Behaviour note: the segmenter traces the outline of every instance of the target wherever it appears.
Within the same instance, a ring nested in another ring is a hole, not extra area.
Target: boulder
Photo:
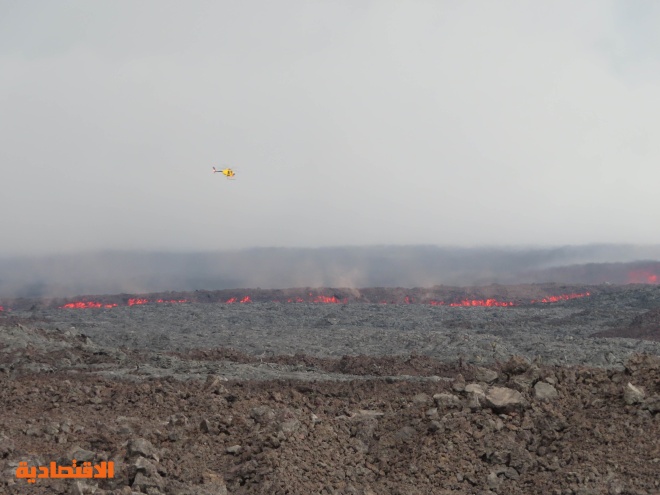
[[[503,387],[492,387],[486,392],[484,400],[486,406],[497,412],[507,412],[524,407],[527,403],[521,393],[515,390]]]
[[[481,409],[482,405],[485,401],[485,391],[483,387],[478,384],[473,383],[465,386],[465,391],[468,395],[468,401],[467,406],[473,411]]]
[[[514,384],[521,390],[526,390],[533,386],[540,378],[541,373],[539,367],[535,365],[530,365],[522,374],[512,377],[510,381]]]
[[[454,380],[452,384],[452,389],[456,392],[460,392],[464,391],[466,383],[464,378],[462,374],[458,374]]]
[[[502,365],[502,371],[510,375],[516,375],[524,373],[530,366],[529,361],[525,358],[521,356],[512,356],[509,360]]]
[[[475,383],[472,383],[465,386],[465,391],[466,393],[476,395],[481,397],[485,396],[485,391],[484,387],[480,385]]]
[[[146,458],[156,460],[154,461],[159,462],[160,458],[158,450],[147,440],[143,438],[138,438],[130,441],[127,447],[128,457],[134,457],[141,456]]]
[[[546,401],[553,400],[558,397],[558,393],[555,387],[550,384],[542,382],[537,382],[534,387],[534,395],[537,400]]]
[[[492,383],[496,381],[498,377],[498,373],[490,369],[481,367],[476,367],[474,376],[475,380],[479,382]]]
[[[629,382],[624,388],[624,400],[626,404],[631,405],[639,403],[643,401],[646,394],[642,387],[637,387]]]
[[[433,398],[439,408],[449,408],[460,407],[461,403],[459,398],[452,394],[444,393],[434,394]]]

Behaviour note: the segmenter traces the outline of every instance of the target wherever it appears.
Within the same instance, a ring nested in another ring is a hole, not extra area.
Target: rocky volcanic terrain
[[[81,297],[75,300],[0,301],[0,383],[0,494],[348,494],[367,495],[396,494],[660,494],[660,285],[592,286],[533,285],[418,289],[305,289],[281,291],[254,290]],[[114,461],[115,477],[108,479],[38,479],[33,484],[16,476],[20,461],[32,466],[69,465],[75,458],[78,463]]]

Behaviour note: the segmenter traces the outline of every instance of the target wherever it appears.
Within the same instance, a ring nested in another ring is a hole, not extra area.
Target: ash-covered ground
[[[336,494],[658,494],[660,485],[660,286],[644,285],[578,287],[536,285],[469,288],[252,291],[230,291],[84,297],[115,308],[58,309],[69,301],[4,301],[0,321],[0,493],[195,494],[301,493]],[[69,464],[72,458],[82,461],[114,460],[117,476],[110,480],[38,480],[31,484],[15,476],[19,461],[38,467],[56,461]],[[282,302],[304,299],[347,302],[336,304]],[[482,306],[450,306],[462,301],[481,301]],[[191,302],[156,304],[157,299]],[[494,302],[511,302],[512,306],[493,306]],[[253,302],[227,304],[228,300]]]

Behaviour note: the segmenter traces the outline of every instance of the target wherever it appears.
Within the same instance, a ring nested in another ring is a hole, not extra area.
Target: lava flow
[[[181,299],[177,300],[173,299],[170,300],[160,299],[155,300],[155,301],[144,298],[130,298],[127,303],[128,306],[141,305],[154,303],[159,304],[165,303],[169,304],[182,303],[187,303],[190,302],[186,299]]]
[[[238,298],[234,297],[233,297],[226,301],[226,303],[230,304],[237,303],[237,302],[242,304],[245,303],[251,303],[252,301],[250,297],[251,296],[244,296],[239,302]]]
[[[533,303],[551,303],[579,298],[587,297],[591,295],[589,291],[584,293],[563,294],[558,296],[549,296],[545,298],[538,300],[533,300],[529,302]]]
[[[331,297],[319,295],[314,298],[311,302],[316,303],[332,304],[345,303],[347,302],[347,299],[342,300],[344,301],[339,300],[336,296],[331,296]]]
[[[61,309],[76,309],[99,308],[114,308],[119,306],[115,303],[104,303],[96,301],[75,301],[70,303],[68,303],[58,307]],[[142,305],[152,303],[186,303],[190,301],[185,299],[173,300],[158,299],[154,301],[144,298],[130,298],[127,302],[126,306]]]
[[[149,303],[149,301],[148,299],[140,298],[132,298],[128,300],[128,306],[141,305],[143,305]]]
[[[447,303],[443,301],[432,300],[428,303],[433,306],[466,307],[512,307],[517,305],[511,301],[499,301],[495,299],[465,299],[457,302]],[[551,296],[538,300],[531,300],[530,304],[539,303],[551,303],[579,298],[583,297],[587,297],[591,295],[588,291],[584,293],[574,294],[564,294],[557,296]]]
[[[627,283],[644,284],[656,284],[660,282],[660,277],[656,274],[650,271],[644,270],[636,270],[628,273]]]
[[[113,303],[114,304],[106,304],[98,302],[92,301],[76,301],[78,302],[67,303],[59,308],[75,309],[98,308],[111,308],[119,306]]]
[[[511,307],[523,304],[510,301],[501,301],[493,298],[485,299],[466,299],[450,302],[439,300],[431,300],[424,303],[433,306],[462,307]],[[293,303],[348,304],[348,298],[341,299],[337,296],[313,295],[311,292],[306,300],[300,297],[290,298],[286,302]],[[565,294],[553,296],[548,296],[541,299],[535,299],[528,302],[528,304],[547,303],[553,303],[591,296],[590,292]],[[186,299],[150,299],[137,297],[128,299],[125,305],[130,307],[138,305],[166,303],[170,304],[191,302]],[[96,301],[74,301],[58,307],[79,309],[90,308],[113,308],[119,305],[115,303],[109,304]],[[225,301],[226,305],[237,303],[241,304],[253,302],[250,295],[239,297],[232,297]],[[406,295],[402,303],[407,305],[418,303],[411,297]],[[389,303],[380,300],[380,304],[396,304],[395,302]],[[0,305],[0,311],[4,310]]]
[[[458,302],[450,303],[449,306],[452,307],[465,307],[469,306],[490,307],[509,307],[514,305],[514,302],[497,301],[496,299],[487,299],[483,300],[463,300]]]

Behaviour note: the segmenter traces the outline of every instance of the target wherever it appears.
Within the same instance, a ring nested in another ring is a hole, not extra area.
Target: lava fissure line
[[[439,300],[433,300],[421,302],[415,302],[411,297],[406,296],[402,304],[408,305],[413,304],[425,304],[433,306],[458,307],[514,307],[526,303],[516,303],[512,301],[501,301],[493,298],[483,299],[466,299],[450,302]],[[300,297],[290,298],[285,302],[290,303],[340,304],[348,304],[348,298],[340,299],[336,296],[326,296],[322,295],[314,296],[310,293],[310,299],[306,300]],[[563,294],[530,300],[527,304],[542,304],[553,303],[591,296],[590,292]],[[58,307],[62,309],[112,308],[120,306],[116,303],[104,303],[97,301],[74,301]],[[151,304],[170,304],[191,303],[188,299],[152,299],[138,298],[129,298],[125,306],[131,306]],[[253,302],[250,296],[232,297],[224,302],[226,304],[244,304]],[[393,302],[380,301],[380,304],[398,304]],[[279,299],[271,302],[280,302]],[[4,310],[0,305],[0,311]]]

